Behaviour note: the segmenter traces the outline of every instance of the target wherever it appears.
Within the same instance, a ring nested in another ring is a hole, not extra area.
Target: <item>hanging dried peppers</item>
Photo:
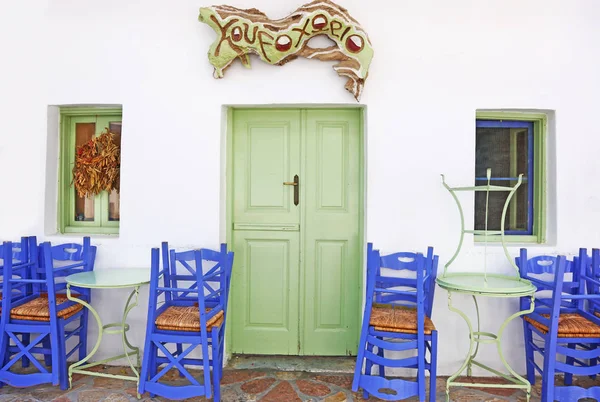
[[[113,190],[119,191],[120,185],[120,146],[116,143],[115,134],[105,127],[105,131],[100,135],[91,139],[86,143],[76,148],[75,163],[72,171],[73,175],[72,185],[76,188],[78,196],[82,197],[96,195],[105,190],[109,192]]]

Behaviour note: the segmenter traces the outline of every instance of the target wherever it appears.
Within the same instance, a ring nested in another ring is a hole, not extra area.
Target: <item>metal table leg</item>
[[[508,317],[502,324],[499,329],[497,335],[489,332],[482,332],[480,329],[480,320],[478,304],[475,295],[472,295],[475,304],[477,319],[477,331],[473,331],[473,327],[470,319],[465,313],[452,305],[452,292],[448,290],[448,308],[462,317],[467,324],[469,332],[469,350],[466,358],[462,365],[453,375],[448,378],[446,386],[446,401],[450,401],[450,387],[455,387],[459,386],[466,387],[499,388],[505,388],[524,389],[527,393],[527,401],[529,401],[531,392],[531,385],[529,381],[514,371],[510,366],[503,355],[501,343],[502,336],[508,323],[514,319],[532,312],[534,308],[534,295],[531,295],[530,309],[517,312]],[[512,384],[501,384],[471,383],[458,382],[454,381],[467,369],[467,375],[471,377],[471,368],[473,364],[495,375],[504,378]],[[476,358],[480,343],[496,344],[498,354],[503,365],[509,374],[503,373],[477,361]]]
[[[132,346],[128,339],[126,334],[130,327],[126,322],[127,317],[130,311],[138,305],[139,285],[135,287],[129,296],[124,310],[123,317],[121,322],[103,325],[102,320],[94,308],[88,303],[72,296],[69,283],[67,285],[67,298],[82,305],[90,311],[96,320],[98,327],[98,337],[96,343],[91,351],[81,360],[71,365],[68,370],[69,380],[69,386],[72,387],[72,374],[75,373],[93,376],[102,377],[114,378],[136,382],[136,390],[139,383],[139,379],[140,355],[139,348]],[[85,363],[95,355],[101,343],[102,339],[104,333],[109,334],[122,334],[122,340],[124,352],[123,354],[92,363]],[[86,369],[116,360],[126,358],[134,374],[133,376],[93,372]],[[130,357],[135,354],[137,364],[136,366]],[[139,400],[141,396],[138,392],[137,396]]]

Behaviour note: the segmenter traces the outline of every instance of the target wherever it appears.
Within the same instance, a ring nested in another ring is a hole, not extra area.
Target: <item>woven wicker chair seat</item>
[[[41,296],[19,306],[13,308],[10,315],[12,319],[49,322],[50,320],[49,304],[47,295],[41,295]],[[76,303],[75,304],[57,312],[57,316],[63,319],[67,319],[83,309],[83,305]],[[57,306],[68,301],[66,294],[56,294],[56,300]]]
[[[416,309],[409,308],[405,308],[398,306],[374,306],[371,311],[370,326],[373,326],[377,331],[413,334],[417,334],[417,313]],[[425,317],[424,328],[424,333],[429,336],[434,329],[435,331],[435,326],[429,317]]]
[[[568,313],[559,315],[558,332],[558,338],[572,337],[593,338],[600,338],[600,326],[596,324],[584,317],[576,313]],[[525,316],[524,319],[545,334],[548,332],[548,327],[540,322],[536,321],[528,316]],[[545,318],[550,318],[549,314],[541,314]]]
[[[183,331],[200,332],[200,325],[199,306],[170,306],[156,318],[155,323],[158,329],[162,330]],[[208,332],[214,327],[218,327],[223,323],[224,315],[223,311],[221,310],[206,322]],[[208,313],[212,310],[208,307],[205,311]]]

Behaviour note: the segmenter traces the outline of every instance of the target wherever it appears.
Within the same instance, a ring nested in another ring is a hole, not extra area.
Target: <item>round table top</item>
[[[85,288],[125,288],[138,286],[150,283],[150,269],[146,268],[121,268],[117,269],[105,269],[78,273],[67,276],[64,280],[70,285]]]
[[[478,295],[501,297],[515,297],[533,295],[537,289],[531,282],[525,279],[515,276],[496,274],[490,274],[467,272],[461,273],[449,273],[443,276],[438,277],[436,281],[439,286],[444,289],[450,291]]]

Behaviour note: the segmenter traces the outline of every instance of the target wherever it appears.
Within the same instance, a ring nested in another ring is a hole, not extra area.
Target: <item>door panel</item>
[[[300,172],[300,112],[295,110],[240,110],[235,112],[233,132],[234,184],[234,224],[279,225],[284,224],[299,224],[299,208],[293,205],[293,188],[282,183],[292,181],[294,176]]]
[[[346,355],[355,353],[359,334],[361,257],[360,225],[362,200],[360,111],[337,109],[302,110],[284,109],[237,110],[233,111],[232,150],[232,219],[234,259],[231,299],[232,352],[254,354]],[[293,180],[295,174],[299,174],[299,186],[285,185]],[[299,205],[294,204],[294,190],[300,190]]]
[[[340,355],[355,354],[359,335],[358,326],[360,306],[360,269],[362,265],[359,240],[360,228],[361,196],[360,119],[358,110],[307,110],[306,133],[305,200],[305,222],[303,229],[305,258],[301,267],[305,282],[304,307],[304,335],[301,341],[303,353],[311,355]]]
[[[232,287],[234,283],[236,288],[232,292],[232,307],[230,311],[232,315],[234,353],[271,354],[298,354],[298,306],[299,232],[265,231],[247,231],[239,230],[234,232],[234,249],[236,265],[233,272]]]
[[[298,354],[298,316],[299,222],[300,216],[299,207],[293,204],[293,188],[282,184],[291,180],[300,170],[300,112],[296,110],[265,110],[236,110],[234,114],[233,135],[233,242],[235,255],[232,280],[232,349],[234,353],[279,354]]]

